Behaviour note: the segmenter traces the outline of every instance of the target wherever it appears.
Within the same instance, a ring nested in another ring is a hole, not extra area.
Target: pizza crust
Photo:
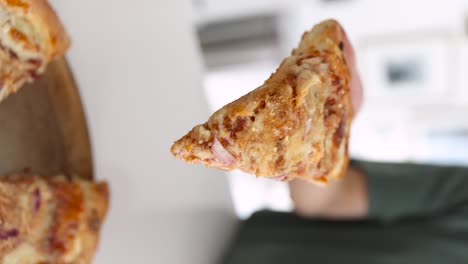
[[[263,85],[215,112],[206,123],[196,126],[186,135],[174,143],[171,150],[174,156],[187,162],[200,164],[225,170],[237,169],[262,177],[270,177],[286,181],[298,178],[325,185],[329,180],[341,177],[346,169],[348,162],[348,141],[353,112],[349,88],[350,74],[343,51],[344,39],[344,32],[335,20],[327,20],[315,26],[311,31],[304,33],[300,43]]]
[[[24,83],[32,81],[45,71],[47,64],[51,61],[63,55],[70,45],[69,39],[59,19],[51,7],[46,0],[0,0],[0,101],[12,93],[17,91]]]

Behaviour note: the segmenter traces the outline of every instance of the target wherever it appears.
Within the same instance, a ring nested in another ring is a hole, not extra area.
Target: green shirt
[[[303,219],[293,214],[270,212],[259,212],[243,223],[223,263],[228,264],[332,263],[346,264],[361,263],[408,263],[412,264],[423,263],[468,263],[468,168],[409,164],[390,164],[353,161],[351,165],[362,168],[366,173],[370,205],[368,219],[353,221],[336,221]]]

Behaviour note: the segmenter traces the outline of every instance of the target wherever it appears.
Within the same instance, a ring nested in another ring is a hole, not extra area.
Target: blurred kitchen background
[[[67,55],[80,91],[86,114],[92,143],[95,176],[99,179],[108,179],[111,186],[111,208],[105,223],[96,263],[136,263],[205,264],[217,263],[234,235],[240,218],[246,218],[255,210],[267,208],[282,211],[292,209],[286,184],[233,172],[227,178],[224,172],[184,163],[173,158],[169,151],[171,144],[196,124],[204,122],[212,111],[260,85],[299,41],[301,34],[323,19],[334,18],[342,22],[355,48],[366,91],[365,104],[354,123],[351,144],[351,155],[356,158],[387,161],[405,161],[468,164],[468,53],[468,0],[437,1],[369,0],[256,0],[183,0],[179,1],[149,0],[128,1],[100,0],[61,1],[51,0],[71,37],[73,45]]]
[[[326,0],[304,1],[280,0],[242,1],[226,0],[193,0],[194,23],[205,65],[204,87],[211,111],[215,110],[262,84],[276,68],[280,62],[298,43],[303,31],[308,30],[319,21],[329,18],[334,18],[341,22],[354,46],[365,89],[365,103],[353,126],[350,148],[351,157],[369,160],[427,162],[445,164],[468,164],[468,1],[416,1]],[[230,186],[238,216],[244,218],[260,208],[288,211],[292,208],[286,184],[248,177],[239,172],[231,172]]]

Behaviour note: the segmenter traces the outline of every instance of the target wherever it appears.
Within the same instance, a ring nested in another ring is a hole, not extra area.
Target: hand
[[[342,27],[343,38],[344,40],[344,54],[347,62],[350,68],[351,74],[351,79],[350,88],[351,96],[353,104],[354,112],[356,115],[358,113],[362,105],[363,99],[363,93],[362,82],[359,74],[355,57],[355,52],[353,47],[347,36],[347,35]]]

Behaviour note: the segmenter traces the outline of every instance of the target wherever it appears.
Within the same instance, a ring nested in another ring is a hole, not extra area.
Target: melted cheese
[[[24,243],[8,254],[3,257],[2,263],[5,264],[34,264],[42,262],[40,261],[46,262],[45,258],[39,254],[35,248],[28,244]]]

